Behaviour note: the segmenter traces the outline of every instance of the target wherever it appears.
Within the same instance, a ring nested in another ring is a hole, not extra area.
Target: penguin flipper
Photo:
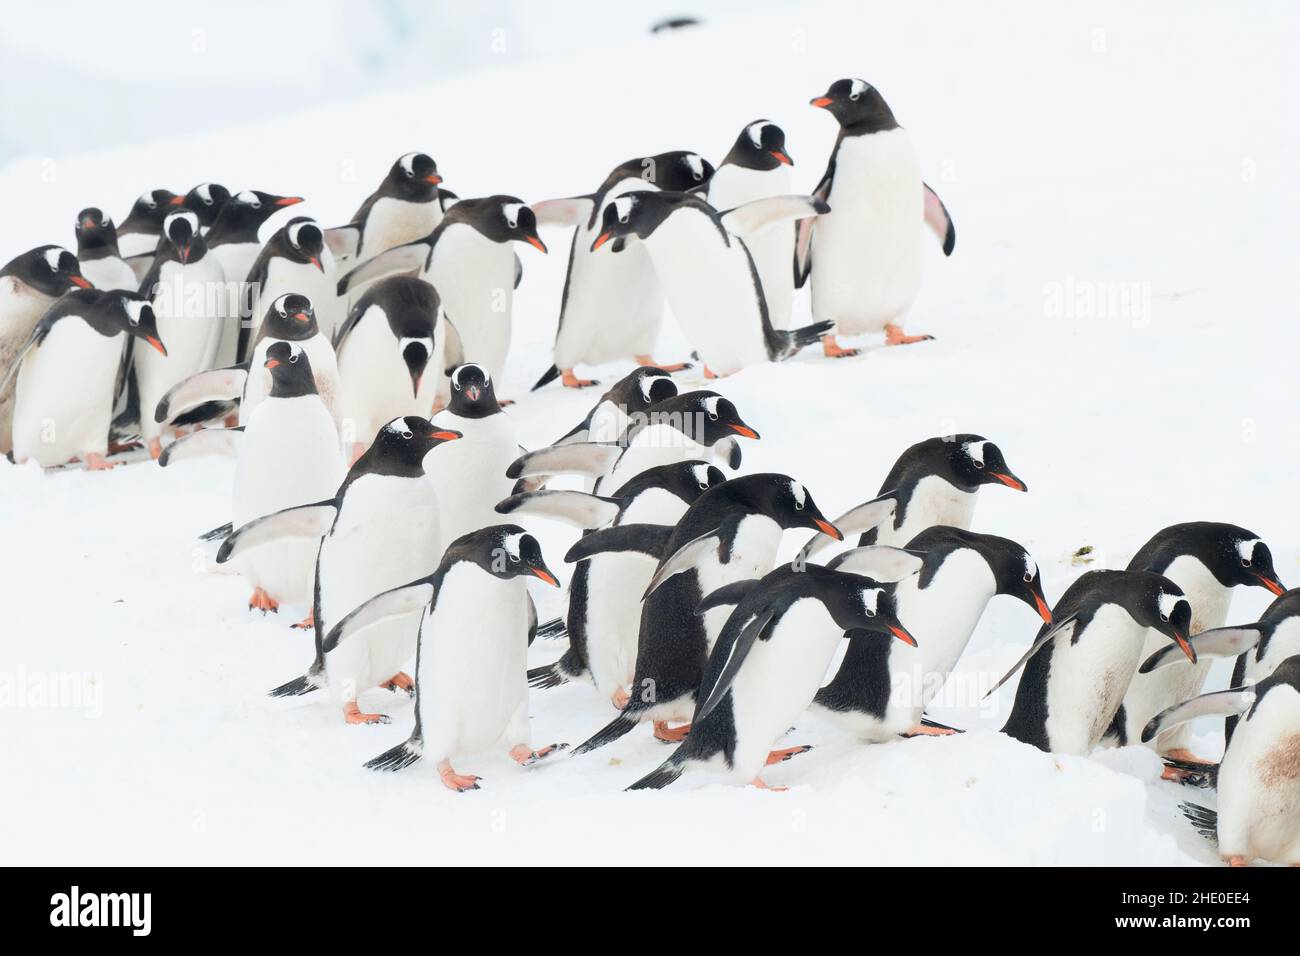
[[[326,245],[336,259],[350,259],[356,256],[361,243],[362,233],[362,223],[356,222],[323,230],[323,237]]]
[[[671,539],[673,528],[669,526],[642,524],[629,524],[589,532],[571,547],[565,556],[565,562],[572,563],[604,553],[623,553],[643,556],[652,561],[658,562]]]
[[[1226,657],[1239,655],[1255,647],[1263,634],[1258,624],[1238,627],[1227,627],[1208,630],[1189,638],[1188,642],[1199,657]],[[1188,660],[1179,644],[1171,643],[1148,657],[1139,668],[1139,673],[1145,674],[1164,666]]]
[[[734,471],[740,468],[742,461],[742,450],[738,438],[726,437],[714,443],[713,448],[714,454],[719,458],[726,461],[729,468]]]
[[[1067,628],[1073,633],[1077,615],[1071,615],[1051,625],[1044,625],[1037,638],[1026,652],[992,688],[986,693],[982,699],[986,699],[995,692],[1033,657],[1048,641],[1065,632]]]
[[[397,619],[427,606],[433,598],[435,586],[431,578],[423,578],[405,585],[383,592],[371,598],[353,610],[328,632],[321,645],[321,653],[329,653],[342,641],[352,637],[376,625]]]
[[[338,514],[338,507],[334,498],[325,501],[288,508],[253,520],[233,531],[223,542],[216,556],[216,562],[221,565],[243,552],[264,544],[288,538],[321,538],[328,532]]]
[[[1179,804],[1179,808],[1190,823],[1203,837],[1213,845],[1218,845],[1217,822],[1218,811],[1188,802],[1187,802]]]
[[[565,522],[581,529],[597,528],[609,524],[619,514],[619,502],[615,499],[572,490],[542,490],[512,495],[497,504],[494,509],[501,514],[526,514],[551,518]]]
[[[728,643],[726,639],[727,635],[720,636],[713,653],[720,656],[721,666],[715,666],[712,658],[697,696],[701,702],[697,707],[691,721],[692,725],[698,725],[720,702],[732,685],[746,657],[756,641],[765,635],[770,637],[770,629],[776,614],[776,609],[769,607],[757,615]]]
[[[950,256],[955,248],[955,227],[947,210],[942,201],[931,187],[923,183],[924,199],[924,220],[941,240],[944,256]]]
[[[1205,694],[1166,709],[1152,718],[1143,731],[1141,739],[1144,744],[1174,726],[1202,716],[1222,716],[1239,715],[1249,709],[1255,702],[1257,695],[1254,687],[1246,686]]]
[[[852,549],[836,556],[827,566],[832,569],[863,575],[880,582],[896,583],[921,571],[924,563],[919,553],[889,546],[876,545]]]
[[[719,217],[722,224],[730,233],[743,238],[754,234],[775,223],[805,219],[824,214],[830,211],[829,205],[823,200],[813,196],[797,195],[767,197],[752,201],[721,213]]]
[[[514,461],[507,470],[507,477],[514,479],[536,475],[575,474],[593,478],[606,475],[623,451],[620,445],[585,442],[543,448],[524,455]]]
[[[591,216],[594,206],[594,198],[588,194],[566,198],[547,200],[531,204],[530,208],[534,213],[538,226],[555,226],[574,227]]]
[[[753,588],[759,583],[759,579],[751,578],[730,583],[711,592],[702,599],[697,609],[699,614],[718,607],[738,605]]]
[[[242,444],[244,432],[243,425],[235,428],[205,429],[196,432],[166,446],[158,460],[160,467],[167,467],[177,461],[208,455],[217,455],[229,457],[236,457]]]
[[[515,265],[514,280],[514,288],[517,289],[522,281],[523,273],[523,265],[521,260],[517,253],[514,256]]]
[[[395,274],[404,273],[418,273],[424,269],[431,252],[431,247],[428,241],[422,239],[392,248],[373,257],[350,271],[340,279],[337,288],[337,293],[342,296],[352,289],[371,281]]]
[[[664,763],[629,786],[624,790],[631,791],[649,789],[661,789],[676,781],[684,773],[686,761],[684,757],[680,756],[682,748],[680,746]]]
[[[661,562],[643,594],[643,600],[671,577],[695,566],[703,556],[711,552],[721,557],[725,540],[730,536],[725,526],[702,535],[684,544]]]
[[[38,326],[18,352],[9,366],[0,382],[0,395],[6,394],[13,380],[16,376],[27,354],[38,345],[42,338],[40,325]]]
[[[889,491],[854,508],[837,518],[833,523],[846,537],[850,534],[867,532],[889,520],[894,518],[898,504],[894,491]],[[819,534],[812,538],[799,552],[799,556],[803,561],[831,546],[833,539]]]
[[[249,371],[249,363],[245,362],[231,367],[203,371],[189,377],[174,385],[160,400],[154,412],[154,421],[160,423],[167,422],[205,403],[237,401],[241,398]]]

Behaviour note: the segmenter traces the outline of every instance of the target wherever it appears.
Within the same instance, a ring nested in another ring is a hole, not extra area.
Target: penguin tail
[[[652,789],[656,790],[664,788],[676,781],[684,772],[686,768],[686,762],[679,749],[658,767],[626,788],[627,791]]]
[[[564,619],[557,617],[539,625],[536,632],[536,636],[545,639],[558,639],[567,635],[567,625]]]
[[[636,727],[639,722],[637,712],[629,713],[631,704],[602,729],[570,752],[570,756],[576,756],[593,751],[619,739]]]
[[[301,696],[323,688],[327,683],[323,666],[320,662],[315,662],[307,673],[272,689],[268,692],[268,696],[275,698]]]
[[[540,378],[532,387],[530,391],[537,391],[552,382],[560,376],[560,370],[557,365],[553,364]]]
[[[1213,845],[1217,845],[1218,841],[1217,832],[1217,811],[1189,802],[1178,805],[1180,810],[1196,830]]]
[[[527,673],[528,685],[533,688],[548,689],[556,687],[568,682],[568,679],[561,670],[558,661],[549,665],[529,669]]]
[[[200,540],[209,541],[223,540],[233,532],[233,524],[229,522],[205,532],[199,535]]]
[[[792,350],[789,355],[807,346],[812,345],[819,341],[821,337],[832,330],[834,323],[830,320],[817,322],[789,331],[789,344]]]
[[[422,759],[421,742],[417,736],[411,738],[364,763],[365,768],[378,771],[395,772],[407,768]]]

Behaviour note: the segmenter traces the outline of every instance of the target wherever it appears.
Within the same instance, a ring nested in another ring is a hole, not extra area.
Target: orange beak
[[[916,647],[918,642],[904,629],[890,625],[889,630],[898,639],[911,646]]]
[[[425,177],[425,181],[431,184],[436,185],[442,183],[442,177],[437,174],[432,174]]]
[[[593,252],[602,247],[610,238],[610,233],[607,232],[600,235],[594,242],[591,248]]]
[[[1034,597],[1038,612],[1045,624],[1052,624],[1052,614],[1050,609],[1043,597],[1035,592]]]
[[[994,477],[1005,485],[1019,491],[1028,491],[1023,482],[1011,475],[1000,473],[992,473]]]
[[[823,96],[810,100],[810,105],[821,108],[828,107],[833,101],[831,98]]]
[[[728,427],[744,437],[755,439],[759,439],[759,435],[752,429],[747,426],[739,424],[729,423]]]
[[[180,195],[176,195],[169,201],[169,205],[175,206],[180,205],[184,202],[184,197]]]
[[[833,525],[821,519],[814,519],[817,526],[821,532],[831,537],[835,540],[839,541],[843,541],[843,534]]]
[[[273,369],[281,364],[278,360],[272,358],[265,361],[265,367],[268,369]]]
[[[547,572],[537,568],[533,568],[532,571],[534,575],[546,583],[557,588],[559,586],[558,582],[554,576]]]
[[[1197,663],[1197,655],[1195,650],[1184,635],[1175,632],[1175,640],[1189,660],[1193,664]]]
[[[165,357],[168,355],[167,350],[161,341],[155,337],[150,336],[146,337],[146,341],[160,353]]]
[[[299,321],[305,323],[310,320],[310,315],[304,312],[300,312],[294,314],[293,318]]]
[[[317,267],[320,272],[324,272],[323,266],[318,257],[312,256],[309,261],[315,266]]]
[[[774,150],[769,153],[780,162],[785,165],[793,165],[791,160],[785,152],[777,150]]]
[[[536,248],[544,254],[548,252],[547,248],[538,236],[527,236],[526,241],[531,245]]]
[[[463,437],[454,431],[435,431],[430,434],[429,438],[438,439],[445,441],[451,441]]]
[[[1285,591],[1284,587],[1278,580],[1265,578],[1263,575],[1256,574],[1256,576],[1262,584],[1276,596],[1281,596]]]
[[[178,248],[178,253],[182,264],[187,263],[190,255],[190,247],[188,246],[182,246]]]
[[[70,276],[70,281],[75,285],[81,288],[87,289],[94,288],[88,280],[81,276]]]
[[[304,201],[301,197],[282,197],[276,200],[275,205],[280,206],[289,206],[300,203]]]

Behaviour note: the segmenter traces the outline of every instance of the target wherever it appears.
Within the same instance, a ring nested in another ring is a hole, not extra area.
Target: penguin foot
[[[598,385],[599,381],[592,379],[582,379],[576,376],[573,369],[562,370],[561,379],[563,387],[580,389]]]
[[[413,680],[409,675],[404,672],[399,672],[388,680],[380,685],[382,689],[395,692],[399,690],[405,691],[410,696],[415,696],[415,685]]]
[[[278,602],[272,598],[266,590],[260,587],[256,587],[249,599],[248,606],[250,610],[260,610],[264,614],[269,613],[277,613],[279,606]]]
[[[1189,786],[1206,788],[1214,786],[1217,775],[1217,763],[1202,758],[1185,748],[1175,748],[1162,755],[1167,762],[1162,771],[1161,779]]]
[[[524,767],[530,767],[550,755],[568,749],[568,743],[553,744],[534,750],[526,745],[517,745],[508,752],[511,758]]]
[[[620,687],[611,695],[611,701],[617,710],[624,710],[630,699],[630,695],[628,691]]]
[[[1250,865],[1243,855],[1232,855],[1224,858],[1226,863],[1230,867],[1247,867]]]
[[[480,789],[478,781],[482,778],[472,775],[461,775],[455,772],[447,759],[438,764],[437,768],[442,782],[445,786],[457,792]]]
[[[309,630],[314,630],[315,626],[314,617],[314,608],[308,614],[306,618],[299,622],[290,626],[294,629]]]
[[[751,781],[751,785],[758,789],[767,790],[774,792],[784,792],[790,789],[786,786],[771,786],[757,776]]]
[[[910,738],[918,736],[945,736],[957,734],[961,732],[953,728],[945,727],[938,727],[927,725],[922,723],[918,723],[899,735],[904,738]]]
[[[703,364],[702,368],[705,379],[718,379],[719,377],[716,373],[711,370],[707,364]]]
[[[812,745],[803,745],[794,747],[771,751],[766,760],[766,765],[770,766],[788,760],[797,755],[808,751],[812,749]]]
[[[238,413],[233,413],[226,416],[223,420],[223,428],[233,428],[238,427],[239,417]]]
[[[160,458],[162,451],[161,437],[153,437],[148,444],[149,453],[152,459],[156,460]]]
[[[914,335],[908,335],[904,333],[901,327],[893,324],[887,324],[884,329],[885,335],[885,344],[890,346],[912,344],[929,340],[933,340],[933,336],[928,334]]]
[[[369,714],[361,712],[355,701],[351,701],[344,705],[343,711],[345,720],[348,724],[387,724],[392,719],[386,714]]]
[[[656,367],[666,372],[673,373],[687,370],[693,368],[693,363],[687,362],[683,362],[668,364],[664,364],[657,361],[651,355],[638,355],[634,357],[639,366],[648,367]]]
[[[833,358],[846,358],[856,356],[860,354],[860,349],[852,348],[844,348],[838,345],[833,334],[827,334],[822,336],[823,353],[826,357]]]
[[[85,459],[87,470],[91,471],[112,470],[118,463],[114,462],[110,462],[103,456],[97,453],[87,453]]]
[[[1218,762],[1206,759],[1198,756],[1188,749],[1184,748],[1174,748],[1163,754],[1162,757],[1184,763],[1189,763],[1209,766],[1213,766]]]
[[[653,737],[664,742],[675,743],[681,742],[689,733],[691,727],[690,723],[674,728],[669,728],[666,721],[653,721],[654,730]]]

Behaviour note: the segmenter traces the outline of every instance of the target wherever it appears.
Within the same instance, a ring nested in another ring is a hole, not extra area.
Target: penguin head
[[[154,311],[144,295],[122,291],[116,291],[111,294],[111,307],[115,321],[132,337],[147,343],[165,357],[167,353],[166,347],[160,338]]]
[[[302,341],[315,336],[318,332],[318,325],[310,298],[297,293],[286,293],[276,298],[266,312],[261,326],[262,336],[293,341]]]
[[[611,497],[618,499],[633,498],[649,489],[663,490],[673,495],[689,506],[703,493],[727,480],[723,472],[715,466],[701,460],[689,460],[652,467],[641,472],[622,485]]]
[[[43,245],[30,250],[14,258],[0,270],[0,276],[12,276],[43,295],[55,298],[73,288],[92,289],[92,284],[82,276],[77,257],[63,247],[52,245]]]
[[[970,434],[959,434],[940,439],[949,447],[949,460],[957,485],[967,490],[974,490],[981,484],[1002,484],[1018,491],[1027,491],[1027,485],[1011,472],[998,446],[978,435]]]
[[[398,158],[394,163],[380,188],[381,195],[410,202],[428,202],[436,198],[442,178],[438,173],[435,161],[429,155],[419,152],[410,152]]]
[[[793,163],[785,147],[785,133],[780,127],[768,120],[761,119],[750,123],[742,130],[727,156],[723,160],[724,165],[730,164],[743,168],[764,171],[776,169],[783,165],[792,167]]]
[[[325,269],[323,263],[324,235],[319,225],[313,220],[307,217],[294,217],[284,227],[283,231],[286,247],[287,257],[296,262],[309,263],[323,273]]]
[[[742,420],[735,406],[730,400],[715,392],[704,389],[683,394],[652,407],[652,414],[662,409],[682,407],[691,414],[688,434],[700,444],[710,447],[725,438],[741,437],[758,440],[761,435]]]
[[[554,587],[559,587],[558,580],[545,563],[539,542],[521,527],[516,525],[496,525],[465,537],[475,537],[479,546],[485,546],[486,562],[480,561],[485,570],[497,577],[506,580],[518,577],[535,577]],[[456,543],[464,542],[464,537]]]
[[[401,351],[401,356],[410,376],[413,398],[418,397],[423,378],[432,352],[433,338],[412,337],[399,339],[398,346]]]
[[[460,201],[453,209],[469,213],[469,220],[482,235],[495,242],[505,242],[516,241],[525,242],[545,254],[548,250],[538,234],[537,220],[533,210],[516,197],[505,195],[497,195],[481,200]]]
[[[843,571],[835,571],[832,579],[834,593],[823,595],[823,603],[838,627],[843,628],[851,638],[860,638],[870,635],[887,634],[915,648],[917,642],[899,619],[893,585],[879,582],[867,576]]]
[[[607,204],[601,215],[600,231],[590,248],[594,253],[611,240],[632,236],[643,240],[650,236],[669,215],[681,207],[694,205],[709,208],[697,198],[682,192],[671,192],[640,190],[622,194]],[[620,251],[622,244],[614,243],[614,251]]]
[[[223,186],[215,183],[202,183],[190,190],[182,199],[180,205],[194,213],[198,218],[201,227],[206,228],[211,226],[231,197],[230,191]]]
[[[804,486],[788,475],[769,473],[741,476],[725,483],[722,489],[730,489],[733,496],[745,501],[753,510],[770,518],[784,529],[807,528],[827,535],[838,541],[843,540],[843,535],[822,513]]]
[[[255,230],[275,213],[285,208],[303,202],[302,197],[290,196],[281,196],[257,190],[245,190],[231,196],[218,215],[216,225]]]
[[[1177,643],[1191,662],[1196,663],[1196,652],[1188,641],[1190,635],[1192,612],[1190,604],[1181,588],[1165,576],[1149,572],[1127,572],[1141,575],[1144,580],[1140,587],[1136,606],[1129,609],[1134,619],[1145,627],[1153,628]]]
[[[1251,531],[1230,524],[1210,522],[1199,522],[1181,526],[1189,539],[1184,550],[1200,559],[1220,582],[1226,586],[1254,586],[1266,588],[1276,596],[1281,596],[1286,590],[1278,577],[1269,547]]]
[[[963,537],[984,557],[993,572],[997,588],[996,593],[1017,598],[1037,612],[1046,624],[1052,623],[1052,613],[1044,595],[1040,571],[1035,561],[1023,547],[1014,541],[1001,537],[967,532]]]
[[[79,258],[92,250],[105,249],[116,255],[117,245],[117,235],[115,225],[110,217],[105,216],[101,209],[94,207],[87,207],[78,213],[75,228]]]
[[[120,231],[158,234],[161,230],[162,223],[167,214],[173,211],[185,198],[165,189],[154,189],[143,194],[135,200],[127,217],[121,224]]]
[[[476,363],[465,363],[450,370],[449,375],[451,390],[448,411],[457,416],[468,418],[480,418],[500,412],[501,408],[495,395],[492,381],[486,369]]]
[[[295,397],[316,393],[316,389],[310,362],[306,353],[299,343],[288,341],[276,341],[268,348],[264,365],[272,374],[272,388],[271,395],[275,397]]]
[[[464,437],[460,431],[439,428],[423,417],[413,415],[395,418],[381,428],[367,451],[355,465],[353,469],[388,474],[423,475],[425,457],[441,444]]]
[[[179,261],[183,264],[188,263],[194,257],[199,245],[199,220],[196,214],[186,209],[168,213],[163,222],[163,231],[166,241],[170,243],[175,250]]]
[[[635,383],[635,392],[627,396],[623,404],[628,408],[633,403],[643,409],[664,400],[675,397],[678,393],[677,384],[668,372],[660,368],[641,366],[627,376]]]
[[[705,188],[715,172],[715,167],[699,154],[688,151],[670,151],[645,158],[641,161],[640,178],[664,191],[673,192],[686,192]]]
[[[847,78],[833,82],[824,95],[811,99],[810,105],[828,110],[836,119],[841,127],[863,132],[895,128],[897,124],[891,111],[878,91],[868,83],[860,79]]]
[[[1286,588],[1280,581],[1274,567],[1270,549],[1263,541],[1253,536],[1241,538],[1235,542],[1236,561],[1234,568],[1240,584],[1263,587],[1279,597],[1286,593]]]

